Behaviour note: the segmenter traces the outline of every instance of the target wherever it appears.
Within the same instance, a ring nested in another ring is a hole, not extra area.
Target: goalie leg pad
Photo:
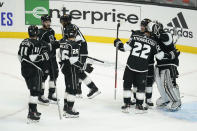
[[[162,78],[161,77],[159,72],[159,68],[157,66],[155,69],[155,79],[159,93],[160,93],[161,97],[160,100],[161,98],[164,103],[169,101],[169,100],[166,94],[163,83],[164,83]]]
[[[175,102],[180,101],[180,94],[179,89],[175,86],[173,84],[172,79],[170,74],[170,70],[168,69],[161,71],[161,74],[163,79],[165,91],[170,101]]]

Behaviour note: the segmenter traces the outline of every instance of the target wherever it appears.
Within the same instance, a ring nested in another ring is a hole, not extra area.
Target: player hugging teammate
[[[155,73],[155,78],[159,92],[161,96],[159,99],[157,99],[156,105],[159,107],[164,108],[171,111],[177,111],[181,106],[181,101],[179,87],[176,81],[179,75],[177,67],[179,66],[179,59],[180,51],[177,50],[175,46],[176,42],[175,44],[173,40],[173,35],[164,31],[163,26],[161,23],[156,21],[157,22],[150,22],[148,25],[148,30],[153,34],[154,34],[158,44],[159,44],[161,50],[162,50],[164,56],[165,56],[162,60],[156,59],[157,63]]]
[[[157,106],[162,107],[171,111],[176,111],[181,107],[181,103],[180,94],[178,86],[176,82],[176,78],[178,77],[178,72],[177,68],[178,64],[178,57],[180,53],[175,47],[171,33],[164,32],[162,23],[156,22],[152,22],[148,19],[144,19],[141,23],[141,31],[132,31],[132,34],[128,42],[124,44],[118,38],[114,42],[114,46],[117,47],[121,51],[130,51],[130,53],[125,70],[123,78],[124,82],[123,83],[123,96],[124,106],[122,106],[122,111],[128,113],[130,112],[130,106],[136,104],[136,109],[137,113],[144,113],[147,108],[154,105],[151,101],[152,93],[152,87],[154,80],[153,75],[154,77],[154,55],[157,62],[156,69],[155,73],[157,86],[161,96],[156,102]],[[131,89],[132,85],[134,88],[134,101],[131,101]],[[142,106],[146,95],[146,101],[147,106]]]

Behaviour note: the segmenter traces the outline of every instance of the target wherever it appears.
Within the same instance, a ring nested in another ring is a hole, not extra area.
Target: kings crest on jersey
[[[151,36],[147,36],[145,33],[138,31],[132,31],[132,34],[129,41],[124,45],[124,50],[130,50],[130,55],[127,61],[127,65],[129,69],[134,71],[141,72],[147,72],[148,70],[148,65],[150,57],[153,54],[151,53],[156,54],[157,52],[157,42]]]
[[[81,42],[77,41],[73,41],[65,39],[61,39],[63,40],[60,40],[60,56],[61,62],[65,63],[64,64],[62,69],[64,68],[66,71],[66,68],[70,68],[70,66],[74,64],[75,68],[76,67],[80,66],[79,68],[81,68],[81,67],[81,63],[79,63],[80,65],[76,64],[73,63],[77,63],[79,62],[80,54]]]

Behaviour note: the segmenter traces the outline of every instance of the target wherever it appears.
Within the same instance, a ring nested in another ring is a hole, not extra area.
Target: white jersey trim
[[[126,65],[129,69],[130,70],[137,72],[148,72],[148,70],[141,71],[134,69],[130,68],[129,65]]]
[[[165,66],[169,66],[170,65],[178,67],[176,64],[163,64],[159,65],[155,65],[159,67]]]

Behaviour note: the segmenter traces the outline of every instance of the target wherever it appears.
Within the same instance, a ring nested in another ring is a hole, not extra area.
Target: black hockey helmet
[[[147,27],[148,23],[152,22],[151,21],[150,19],[146,18],[141,21],[141,26]]]
[[[64,15],[60,17],[60,23],[67,23],[67,24],[71,23],[72,18],[71,15],[65,14]]]
[[[64,37],[69,38],[75,38],[77,35],[77,28],[72,24],[68,25],[65,29],[64,27]]]
[[[30,25],[28,28],[28,31],[29,37],[33,37],[37,36],[39,31],[38,32],[38,27],[34,25]]]
[[[50,21],[51,23],[51,18],[48,14],[44,14],[46,15],[41,16],[41,20],[42,22],[46,21]]]

